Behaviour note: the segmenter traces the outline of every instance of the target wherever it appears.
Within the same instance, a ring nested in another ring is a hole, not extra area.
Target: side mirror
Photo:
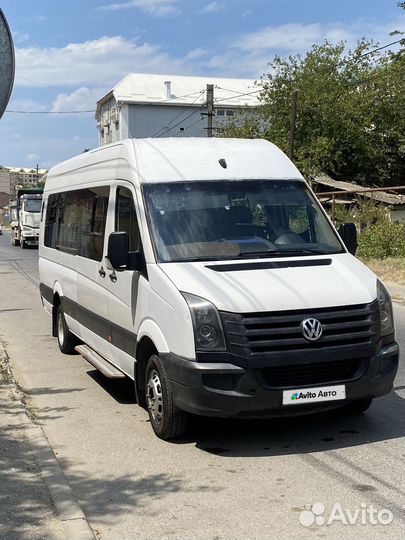
[[[354,223],[343,223],[340,227],[338,232],[346,247],[349,252],[353,255],[355,255],[358,246],[357,235],[357,231],[356,227]]]
[[[130,270],[134,270],[139,272],[142,274],[146,274],[146,264],[143,252],[139,251],[135,251],[133,252],[129,252],[128,267]]]
[[[129,260],[129,238],[127,232],[112,232],[109,237],[108,242],[108,247],[107,256],[109,261],[111,265],[114,269],[123,269],[127,268]]]

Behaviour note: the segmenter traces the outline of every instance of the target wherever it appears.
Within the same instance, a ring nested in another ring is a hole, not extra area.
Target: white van
[[[354,225],[344,225],[339,236],[299,171],[279,149],[265,140],[173,139],[127,140],[85,153],[53,168],[47,178],[41,217],[40,246],[40,293],[45,310],[52,316],[52,329],[63,353],[77,351],[107,376],[133,378],[138,404],[147,408],[155,435],[168,440],[182,434],[188,413],[227,417],[264,417],[306,413],[339,407],[358,413],[367,409],[373,398],[390,392],[399,362],[399,349],[395,339],[391,300],[385,287],[368,268],[353,256],[357,243]]]

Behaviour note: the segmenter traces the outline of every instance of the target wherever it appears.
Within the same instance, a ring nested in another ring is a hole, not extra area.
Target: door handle
[[[103,267],[102,266],[99,270],[99,275],[103,278],[107,277],[106,276],[106,273]]]
[[[110,280],[114,283],[117,281],[117,276],[115,272],[114,272],[110,274],[109,275]]]

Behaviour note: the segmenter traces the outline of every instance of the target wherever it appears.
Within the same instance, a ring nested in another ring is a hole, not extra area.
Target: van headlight
[[[226,351],[226,346],[223,330],[219,313],[216,307],[208,301],[200,297],[187,293],[182,292],[190,310],[193,324],[196,351]]]
[[[379,304],[380,317],[381,335],[383,337],[394,333],[394,326],[393,317],[392,302],[388,291],[381,281],[377,279],[377,296]]]

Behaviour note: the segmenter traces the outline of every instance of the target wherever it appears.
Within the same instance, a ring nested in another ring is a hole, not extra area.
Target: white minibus
[[[147,409],[155,435],[166,440],[182,435],[189,414],[238,418],[295,415],[340,408],[352,413],[365,412],[373,399],[391,391],[399,360],[399,349],[395,339],[391,300],[386,288],[368,268],[354,256],[357,243],[355,225],[343,224],[339,235],[295,165],[276,147],[268,141],[208,138],[128,139],[90,151],[52,168],[47,177],[41,214],[40,247],[40,294],[45,309],[52,318],[52,331],[63,354],[76,351],[109,378],[133,378],[138,404]]]

